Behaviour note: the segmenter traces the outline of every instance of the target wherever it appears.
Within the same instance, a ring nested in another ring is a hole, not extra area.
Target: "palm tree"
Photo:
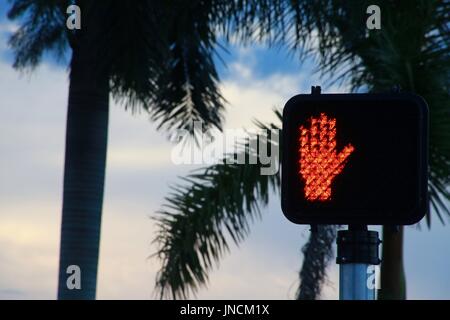
[[[337,75],[333,81],[350,81],[353,91],[386,92],[395,86],[418,93],[426,99],[430,108],[430,153],[429,188],[430,202],[439,219],[443,221],[443,213],[450,215],[445,200],[450,200],[448,188],[450,181],[450,119],[449,114],[450,64],[449,1],[378,1],[382,14],[382,30],[368,31],[365,27],[366,9],[371,3],[367,1],[342,1],[334,0],[302,1],[287,2],[279,15],[280,25],[296,26],[290,32],[284,33],[282,29],[270,40],[282,42],[293,50],[302,49],[318,55],[321,71],[325,75]],[[187,183],[175,187],[157,218],[160,228],[155,240],[159,247],[157,255],[162,260],[162,266],[157,276],[156,286],[161,296],[185,297],[207,283],[208,273],[211,269],[229,249],[228,236],[238,245],[249,232],[250,224],[258,214],[258,208],[268,202],[268,186],[279,189],[279,176],[268,177],[259,175],[259,164],[229,165],[224,162],[193,173],[186,178]],[[324,278],[326,266],[332,255],[332,246],[335,236],[335,226],[318,226],[303,249],[305,257],[300,277],[301,283],[297,298],[316,299]],[[406,295],[402,253],[403,241],[403,229],[384,226],[383,231],[383,260],[380,299],[404,299]],[[431,226],[431,215],[428,211],[426,223]],[[314,36],[318,44],[314,46]]]
[[[14,67],[20,70],[33,69],[39,64],[44,54],[50,52],[58,58],[64,58],[67,53],[71,53],[65,163],[58,294],[59,298],[93,299],[95,295],[106,157],[109,99],[109,95],[131,109],[142,108],[149,112],[150,119],[158,123],[158,128],[170,131],[180,128],[191,130],[196,120],[202,120],[206,130],[211,126],[221,129],[224,100],[217,88],[218,78],[213,58],[221,47],[217,31],[227,43],[232,35],[242,43],[251,42],[256,38],[270,40],[274,32],[282,27],[279,16],[285,5],[284,1],[261,0],[207,1],[200,0],[184,1],[147,0],[130,3],[118,0],[99,1],[77,0],[14,0],[8,15],[10,19],[19,20],[20,27],[11,37],[9,43],[15,53]],[[76,4],[81,8],[81,30],[70,30],[66,28],[66,7]],[[78,265],[82,272],[81,290],[68,290],[66,283],[67,276],[66,272],[69,265]]]
[[[70,79],[68,103],[60,254],[58,299],[95,299],[107,143],[109,96],[133,109],[142,108],[148,111],[151,119],[159,124],[159,128],[171,131],[178,128],[190,129],[194,120],[202,120],[206,126],[221,127],[224,101],[217,88],[218,77],[213,63],[214,47],[217,41],[212,32],[211,16],[220,19],[212,2],[196,1],[150,1],[128,2],[124,1],[14,0],[7,17],[19,21],[20,27],[11,37],[9,43],[15,54],[14,67],[20,70],[33,69],[40,63],[44,54],[49,52],[60,58],[70,52]],[[66,8],[74,3],[81,8],[81,29],[71,31],[66,28]],[[67,267],[75,264],[81,268],[81,290],[69,290],[66,284]]]

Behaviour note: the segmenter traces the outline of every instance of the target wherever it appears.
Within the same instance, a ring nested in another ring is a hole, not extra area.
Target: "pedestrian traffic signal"
[[[306,224],[392,224],[401,225],[415,223],[423,217],[428,207],[427,190],[428,109],[426,103],[421,97],[410,94],[318,94],[293,96],[286,104],[283,113],[282,164],[282,209],[287,218],[295,223]]]

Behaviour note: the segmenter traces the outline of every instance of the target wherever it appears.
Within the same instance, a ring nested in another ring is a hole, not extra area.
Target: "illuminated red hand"
[[[319,118],[310,117],[311,125],[310,130],[302,126],[299,127],[300,134],[299,138],[300,146],[299,152],[300,156],[299,162],[300,168],[299,172],[305,183],[304,191],[306,199],[310,201],[324,201],[331,200],[331,184],[335,176],[341,173],[346,163],[348,156],[354,151],[354,147],[349,143],[338,155],[336,151],[336,119],[328,118],[325,113],[321,113]]]

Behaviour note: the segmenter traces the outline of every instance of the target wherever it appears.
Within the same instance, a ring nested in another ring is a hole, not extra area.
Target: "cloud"
[[[0,299],[50,299],[55,298],[56,276],[58,261],[56,255],[59,242],[60,219],[58,213],[58,203],[50,203],[22,201],[24,202],[6,205],[2,204],[0,208],[2,215],[0,222],[0,246],[1,250],[0,259],[0,288],[5,288],[0,293]]]
[[[15,23],[10,22],[6,22],[4,23],[0,23],[0,33],[8,33],[8,34],[16,32],[19,28],[19,25]]]
[[[270,122],[279,123],[273,112],[273,108],[282,109],[289,98],[297,94],[306,94],[310,93],[311,85],[319,85],[323,82],[319,74],[314,72],[314,65],[312,59],[308,59],[303,63],[302,67],[295,68],[287,72],[281,68],[272,67],[269,73],[256,73],[257,69],[265,67],[269,63],[262,58],[276,58],[281,59],[282,55],[278,53],[270,55],[260,54],[261,48],[257,47],[259,49],[240,48],[236,49],[235,59],[230,63],[225,78],[220,87],[223,94],[229,103],[226,115],[226,128],[255,128],[253,121],[256,119],[263,122]],[[341,86],[335,85],[322,88],[325,93],[338,93],[348,91],[349,87],[345,84]]]
[[[11,35],[18,30],[19,26],[17,24],[10,22],[6,21],[2,21],[1,16],[1,12],[0,13],[0,60],[10,61],[11,60],[11,53],[9,50],[8,41]],[[0,10],[1,11],[1,7]]]

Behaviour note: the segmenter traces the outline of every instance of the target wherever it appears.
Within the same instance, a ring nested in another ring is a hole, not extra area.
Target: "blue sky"
[[[5,19],[4,1],[0,6],[0,179],[0,298],[56,298],[56,288],[66,107],[68,80],[65,66],[58,66],[48,59],[31,75],[23,75],[11,68],[11,55],[6,46],[7,35],[14,26]],[[150,244],[156,227],[150,218],[159,209],[172,183],[195,167],[189,165],[175,166],[170,159],[172,147],[166,139],[143,114],[132,115],[114,102],[111,108],[108,159],[98,285],[98,299],[151,299],[155,274],[159,267],[158,260],[146,259],[156,249]],[[282,215],[278,195],[272,194],[270,204],[262,211],[262,220],[255,222],[249,237],[239,248],[232,246],[231,253],[226,255],[217,269],[212,272],[208,288],[199,291],[198,298],[293,299],[298,283],[297,276],[302,260],[300,249],[308,237],[308,227],[290,224]],[[268,50],[260,46],[232,47],[229,54],[223,54],[228,67],[219,66],[222,93],[229,102],[226,117],[226,128],[250,127],[254,118],[266,121],[274,120],[272,107],[282,107],[289,97],[295,94],[308,92],[311,85],[321,84],[318,75],[313,73],[314,65],[312,61],[302,63],[278,49]],[[440,224],[435,217],[432,230],[407,227],[405,239],[405,261],[408,284],[408,297],[412,299],[450,299],[450,252],[447,248],[450,238],[450,228]],[[329,269],[329,282],[324,290],[323,299],[336,299],[338,295],[338,269],[333,262]],[[323,87],[325,92],[345,91],[345,87]]]

